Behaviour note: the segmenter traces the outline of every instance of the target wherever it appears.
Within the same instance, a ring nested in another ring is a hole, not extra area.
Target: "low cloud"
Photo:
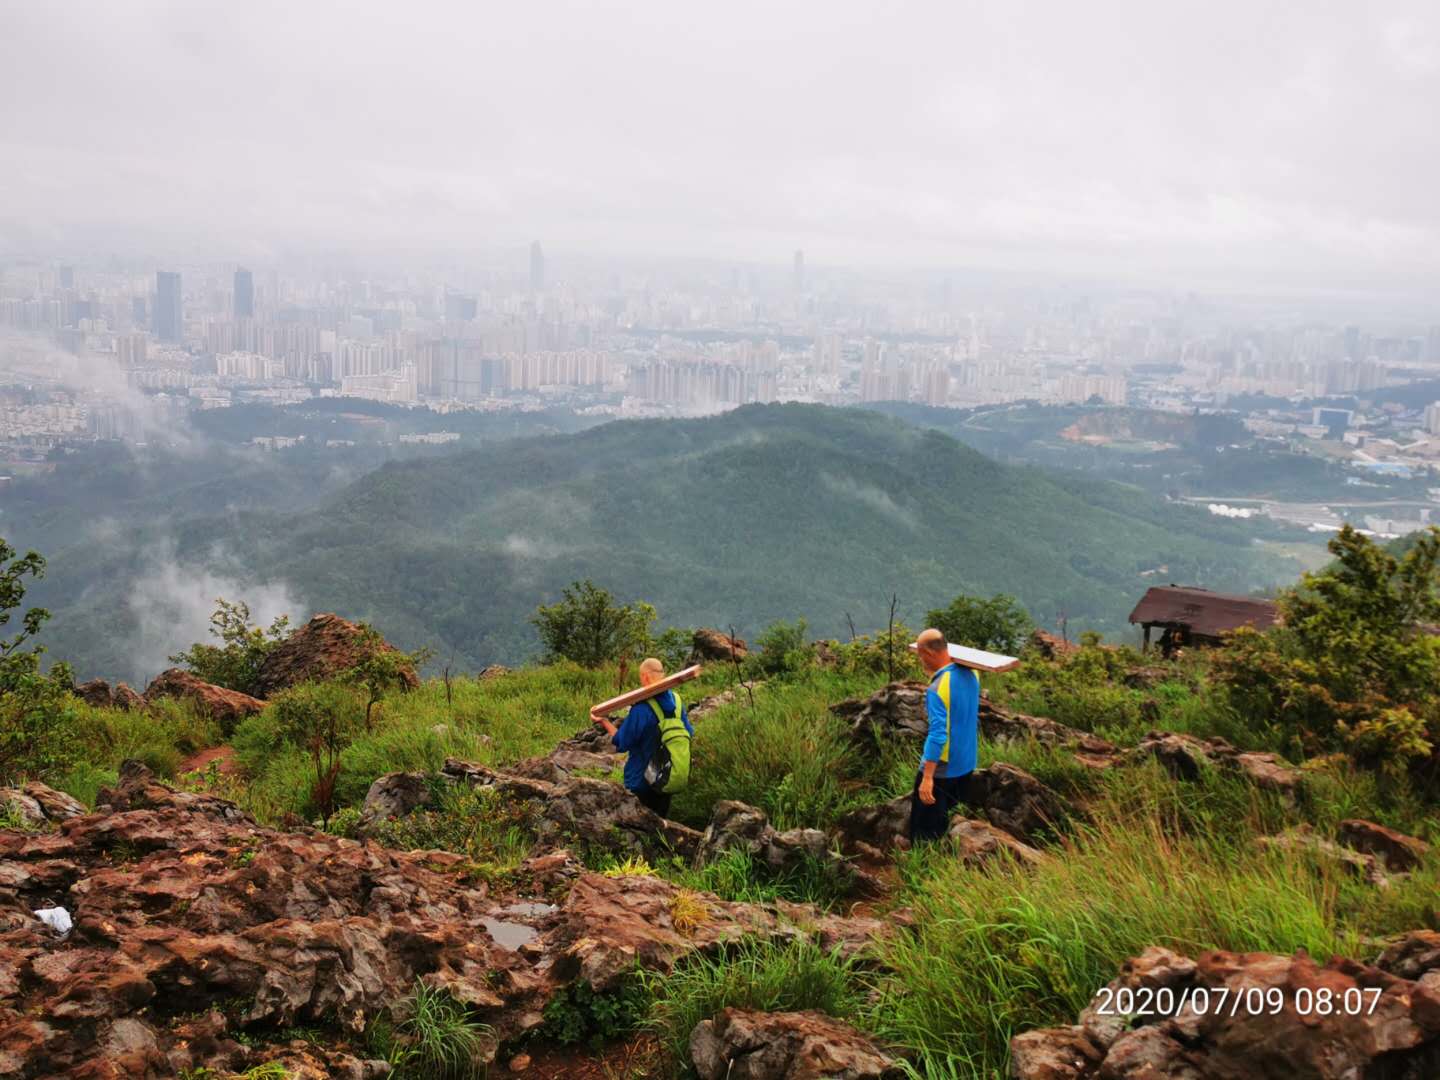
[[[833,494],[852,499],[912,530],[918,528],[918,520],[913,511],[901,506],[887,493],[876,486],[860,483],[848,477],[840,477],[827,473],[822,473],[820,479],[822,486]]]
[[[198,641],[215,642],[210,633],[210,620],[219,598],[248,604],[253,622],[266,627],[278,616],[289,615],[294,623],[307,615],[298,597],[285,582],[261,582],[235,568],[222,552],[215,552],[202,564],[178,562],[173,544],[164,544],[147,567],[134,580],[126,602],[136,624],[131,653],[131,669],[147,680],[173,664],[168,658]]]

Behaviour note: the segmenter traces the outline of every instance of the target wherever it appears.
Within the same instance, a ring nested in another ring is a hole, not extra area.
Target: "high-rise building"
[[[1429,328],[1426,340],[1425,353],[1426,363],[1440,365],[1440,325],[1436,325]]]
[[[532,242],[530,249],[530,286],[533,291],[543,291],[545,284],[545,261],[540,242],[537,240]]]
[[[74,274],[73,267],[68,265],[62,265],[59,269],[59,287],[63,290],[69,290],[74,288]]]
[[[1436,402],[1428,406],[1425,411],[1424,416],[1426,431],[1431,434],[1440,435],[1440,402]]]
[[[181,291],[181,275],[177,272],[158,271],[156,277],[157,286],[153,330],[161,342],[179,343],[183,337],[183,311]]]
[[[243,318],[252,318],[254,314],[254,288],[253,275],[248,269],[237,268],[234,275],[234,317],[238,319]]]
[[[147,322],[147,301],[145,297],[137,296],[132,298],[131,309],[131,316],[133,324],[137,327],[144,328]]]
[[[794,252],[793,261],[793,287],[796,294],[803,294],[805,287],[805,270],[803,250],[798,249]]]

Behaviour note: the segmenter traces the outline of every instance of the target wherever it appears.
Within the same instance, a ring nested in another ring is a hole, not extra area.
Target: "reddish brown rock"
[[[1203,739],[1184,733],[1161,731],[1151,731],[1124,756],[1131,762],[1154,756],[1176,779],[1196,780],[1205,768],[1225,769],[1243,775],[1258,787],[1294,799],[1300,786],[1302,775],[1299,770],[1274,754],[1240,751],[1226,740],[1219,737]]]
[[[750,655],[746,642],[737,637],[733,637],[719,630],[702,628],[695,630],[692,639],[692,650],[689,661],[691,664],[700,663],[728,663],[745,660]]]
[[[0,809],[7,807],[19,815],[28,827],[43,828],[81,815],[87,812],[86,806],[71,796],[39,782],[31,781],[18,788],[0,787]]]
[[[268,653],[259,670],[256,681],[257,693],[267,698],[282,690],[306,681],[318,681],[334,677],[352,666],[360,659],[359,642],[362,632],[358,625],[333,614],[325,613],[314,616]],[[408,666],[401,672],[401,679],[406,689],[418,688],[419,678]],[[385,644],[384,649],[394,650],[392,646]]]
[[[1083,764],[1098,769],[1108,768],[1119,760],[1121,752],[1116,745],[1104,739],[1046,718],[1035,717],[1009,710],[995,704],[982,697],[979,709],[979,721],[982,733],[993,742],[1000,743],[1033,741],[1047,746],[1068,750]]]
[[[145,699],[124,682],[119,682],[112,687],[103,679],[94,679],[77,685],[74,689],[75,695],[91,706],[117,708],[128,710],[144,709]]]
[[[1193,962],[1158,948],[1127,964],[1127,970],[1091,1003],[1080,1026],[1028,1032],[1012,1040],[1012,1076],[1017,1080],[1357,1080],[1365,1076],[1416,1080],[1440,1074],[1440,981],[1429,971],[1416,981],[1342,957],[1320,966],[1302,951],[1290,956],[1256,953],[1211,952]],[[1142,1000],[1165,1003],[1172,1011],[1110,1018],[1103,1009],[1116,1006],[1113,991],[1119,986],[1165,988],[1169,993]]]
[[[812,1011],[767,1013],[727,1008],[713,1019],[702,1021],[692,1032],[689,1046],[694,1069],[701,1080],[888,1080],[902,1075],[894,1060],[853,1027],[828,1015]]]
[[[1079,646],[1044,630],[1036,628],[1031,634],[1028,640],[1029,647],[1046,660],[1064,660],[1079,651]]]
[[[1349,818],[1338,825],[1337,836],[1340,843],[1356,851],[1376,856],[1391,872],[1407,872],[1418,867],[1429,853],[1430,846],[1419,839],[1367,820]]]
[[[172,668],[163,672],[150,683],[145,692],[145,702],[152,704],[164,698],[176,698],[193,702],[205,713],[229,731],[242,720],[263,710],[265,702],[245,694],[204,682],[191,673],[181,668]]]
[[[839,919],[806,907],[755,907],[694,893],[677,905],[678,887],[654,878],[608,878],[584,873],[563,853],[526,867],[550,886],[574,882],[561,908],[497,897],[469,875],[464,857],[443,852],[398,852],[307,830],[280,832],[264,829],[224,800],[176,791],[130,762],[115,789],[102,793],[103,812],[72,818],[50,833],[0,832],[0,1075],[163,1078],[203,1067],[226,1075],[262,1063],[244,1043],[287,1026],[316,1027],[351,1041],[378,1015],[403,1004],[418,978],[450,992],[491,1029],[487,1053],[535,1028],[552,993],[581,974],[611,986],[637,962],[663,968],[688,953],[753,933],[773,940],[807,936],[825,946],[850,941],[869,947],[886,929],[873,921]],[[349,1051],[292,1045],[268,1048],[300,1076],[373,1077],[378,1067]],[[74,916],[74,932],[59,944],[31,912],[61,902]],[[676,920],[673,912],[699,904],[700,921]]]

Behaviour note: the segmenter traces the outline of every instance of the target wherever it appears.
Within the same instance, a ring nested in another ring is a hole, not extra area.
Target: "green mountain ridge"
[[[572,435],[516,440],[442,457],[387,463],[310,509],[281,512],[241,508],[187,519],[168,532],[179,564],[195,564],[221,549],[238,579],[286,583],[306,607],[371,620],[399,644],[434,646],[439,662],[465,667],[528,659],[538,648],[529,617],[571,580],[589,577],[624,600],[645,599],[658,607],[661,625],[715,625],[751,635],[774,620],[806,616],[815,635],[847,634],[847,612],[862,631],[884,624],[892,591],[899,596],[899,616],[913,623],[958,593],[1012,592],[1045,624],[1064,611],[1072,627],[1125,632],[1124,617],[1146,585],[1170,580],[1241,592],[1295,578],[1295,566],[1257,550],[1245,528],[1101,479],[1001,465],[945,435],[871,412],[785,404],[751,406],[706,419],[619,421]],[[158,525],[108,554],[68,551],[55,554],[45,597],[56,614],[49,637],[54,654],[72,660],[82,674],[125,676],[126,580]],[[99,624],[109,623],[109,642],[98,642]]]

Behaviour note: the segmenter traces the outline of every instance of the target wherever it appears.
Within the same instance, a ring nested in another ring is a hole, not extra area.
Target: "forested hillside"
[[[1166,504],[1130,487],[998,464],[948,437],[872,413],[803,406],[766,406],[699,420],[619,422],[570,436],[519,440],[443,457],[387,463],[320,504],[300,511],[257,509],[253,501],[181,519],[162,534],[152,525],[133,525],[106,542],[53,551],[46,600],[57,613],[48,637],[85,674],[141,676],[128,668],[126,620],[133,620],[133,575],[146,547],[164,543],[168,556],[185,565],[221,553],[234,580],[281,584],[300,606],[374,620],[406,646],[431,645],[440,661],[465,666],[522,660],[537,650],[530,615],[571,580],[590,577],[624,599],[645,598],[657,606],[662,624],[727,626],[751,634],[773,620],[805,615],[815,634],[842,635],[848,612],[863,627],[885,621],[891,592],[899,595],[899,616],[912,619],[960,592],[1012,592],[1045,624],[1064,611],[1073,627],[1122,632],[1125,616],[1146,584],[1171,580],[1241,591],[1294,578],[1295,568],[1257,553],[1244,526]]]

